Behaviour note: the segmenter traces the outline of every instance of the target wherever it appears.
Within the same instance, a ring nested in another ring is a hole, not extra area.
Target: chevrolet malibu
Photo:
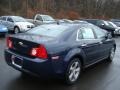
[[[88,23],[83,23],[85,24],[80,23],[82,24],[70,24],[52,25],[54,24],[48,25],[42,25],[32,29],[31,30],[24,33],[22,33],[14,35],[9,35],[7,38],[7,47],[5,50],[5,59],[8,65],[22,72],[22,73],[26,73],[31,74],[42,77],[42,76],[47,77],[56,77],[63,78],[66,83],[71,85],[78,81],[82,69],[83,69],[98,62],[102,60],[112,61],[115,53],[116,47],[115,41],[111,38],[111,35],[107,32],[103,30],[98,27]]]

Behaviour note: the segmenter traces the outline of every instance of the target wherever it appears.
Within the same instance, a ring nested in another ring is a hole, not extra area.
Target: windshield
[[[112,22],[118,27],[120,27],[120,23],[118,22]]]
[[[109,22],[110,25],[114,27],[117,27],[117,25],[113,24],[115,23]]]
[[[111,27],[111,28],[115,28],[114,27],[111,23],[106,21],[107,24],[105,25]]]
[[[32,29],[26,32],[27,33],[39,35],[43,36],[54,37],[58,37],[61,33],[62,35],[62,31],[63,32],[69,27],[64,26],[52,25],[42,25],[44,26],[40,26]]]
[[[114,27],[113,25],[108,22],[110,21],[103,21],[103,23],[107,26],[111,28],[115,28]]]
[[[27,21],[23,18],[18,16],[14,16],[11,18],[15,21],[13,22],[25,22]]]

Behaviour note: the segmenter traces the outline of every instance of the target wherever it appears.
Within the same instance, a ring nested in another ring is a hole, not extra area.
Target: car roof
[[[49,24],[37,26],[39,27],[43,26],[44,27],[52,27],[50,26],[57,27],[69,27],[67,28],[72,27],[76,27],[80,28],[78,27],[91,26],[95,26],[93,24],[89,23],[74,23],[70,24],[68,23],[65,23],[61,24]]]
[[[20,16],[0,16],[3,17],[22,17]]]

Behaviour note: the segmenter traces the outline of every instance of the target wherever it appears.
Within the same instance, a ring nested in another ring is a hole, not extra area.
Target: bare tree
[[[119,13],[120,5],[120,0],[0,0],[0,15],[11,14],[16,15],[20,15],[28,17],[30,16],[30,14],[34,15],[36,13],[47,13],[55,16],[61,13],[62,14],[66,14],[63,16],[70,16],[68,15],[69,13],[67,12],[73,12],[84,18],[120,18],[120,11]]]

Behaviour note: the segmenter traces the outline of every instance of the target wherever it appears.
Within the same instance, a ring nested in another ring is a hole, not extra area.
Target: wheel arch
[[[21,29],[20,28],[20,27],[16,25],[15,24],[14,29],[17,28]]]
[[[84,66],[84,59],[82,55],[79,55],[78,54],[74,55],[73,57],[71,57],[70,61],[75,58],[79,58],[81,64],[81,68],[85,67]]]
[[[74,58],[79,58],[81,63],[82,67],[84,67],[86,58],[85,54],[83,50],[79,48],[75,48],[77,49],[74,49],[68,52],[68,54],[66,56],[64,61],[68,63]]]

